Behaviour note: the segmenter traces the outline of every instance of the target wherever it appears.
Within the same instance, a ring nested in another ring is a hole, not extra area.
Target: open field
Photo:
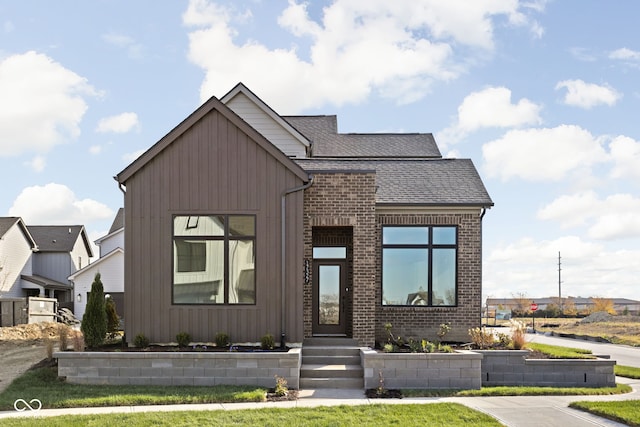
[[[635,346],[640,346],[640,317],[634,316],[608,316],[605,321],[599,321],[591,322],[585,319],[569,318],[535,318],[535,330],[541,332],[553,332],[563,334],[571,334],[589,337],[601,338],[615,344],[621,344]],[[533,327],[533,321],[532,317],[514,319],[526,323],[528,327]],[[509,326],[509,321],[499,320],[495,322],[496,326]],[[490,326],[494,326],[494,319],[490,319],[484,323]]]

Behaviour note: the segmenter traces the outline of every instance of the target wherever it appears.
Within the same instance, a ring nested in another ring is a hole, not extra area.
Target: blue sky
[[[123,198],[113,177],[211,96],[221,97],[240,80],[280,114],[337,114],[340,132],[432,132],[445,156],[473,159],[496,205],[484,218],[484,297],[526,295],[533,298],[558,295],[558,251],[562,254],[562,295],[640,298],[640,125],[640,39],[636,30],[640,4],[631,0],[612,2],[586,0],[529,0],[441,1],[437,0],[265,1],[63,1],[0,1],[0,215],[22,216],[28,224],[84,224],[93,240],[105,234]]]

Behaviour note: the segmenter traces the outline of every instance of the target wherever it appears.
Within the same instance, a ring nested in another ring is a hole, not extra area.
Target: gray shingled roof
[[[40,252],[71,252],[84,226],[76,225],[68,226],[27,226],[28,229],[38,246]]]
[[[335,115],[330,116],[284,116],[283,118],[312,142],[312,157],[360,157],[377,158],[382,157],[405,158],[440,158],[441,154],[431,133],[405,133],[401,134],[391,133],[352,133],[342,134],[337,132],[337,119]]]
[[[474,206],[491,207],[493,203],[471,160],[467,159],[312,159],[296,159],[295,161],[310,173],[324,171],[375,170],[377,190],[376,195],[376,203],[382,205],[465,206]]]
[[[124,209],[120,207],[109,230],[108,234],[110,234],[124,227]]]
[[[4,236],[5,233],[17,222],[19,218],[17,217],[0,217],[0,237]]]

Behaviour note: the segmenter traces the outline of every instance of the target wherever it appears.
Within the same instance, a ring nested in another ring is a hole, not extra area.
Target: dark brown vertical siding
[[[265,333],[280,334],[280,204],[282,191],[302,184],[301,180],[223,115],[212,111],[168,146],[127,181],[126,212],[126,253],[125,278],[127,297],[125,312],[125,329],[130,343],[137,333],[143,333],[153,342],[172,342],[178,332],[188,332],[196,341],[212,341],[218,332],[228,333],[235,342],[256,342]],[[186,213],[212,214],[219,213],[251,213],[256,215],[256,306],[226,306],[172,305],[172,215]],[[287,341],[300,342],[303,337],[302,306],[302,192],[287,196],[287,258],[286,263],[287,285]]]

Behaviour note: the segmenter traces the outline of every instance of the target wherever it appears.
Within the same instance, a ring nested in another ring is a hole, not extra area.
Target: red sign
[[[532,303],[530,307],[531,312],[532,311],[536,311],[538,309],[538,305],[536,303]]]

